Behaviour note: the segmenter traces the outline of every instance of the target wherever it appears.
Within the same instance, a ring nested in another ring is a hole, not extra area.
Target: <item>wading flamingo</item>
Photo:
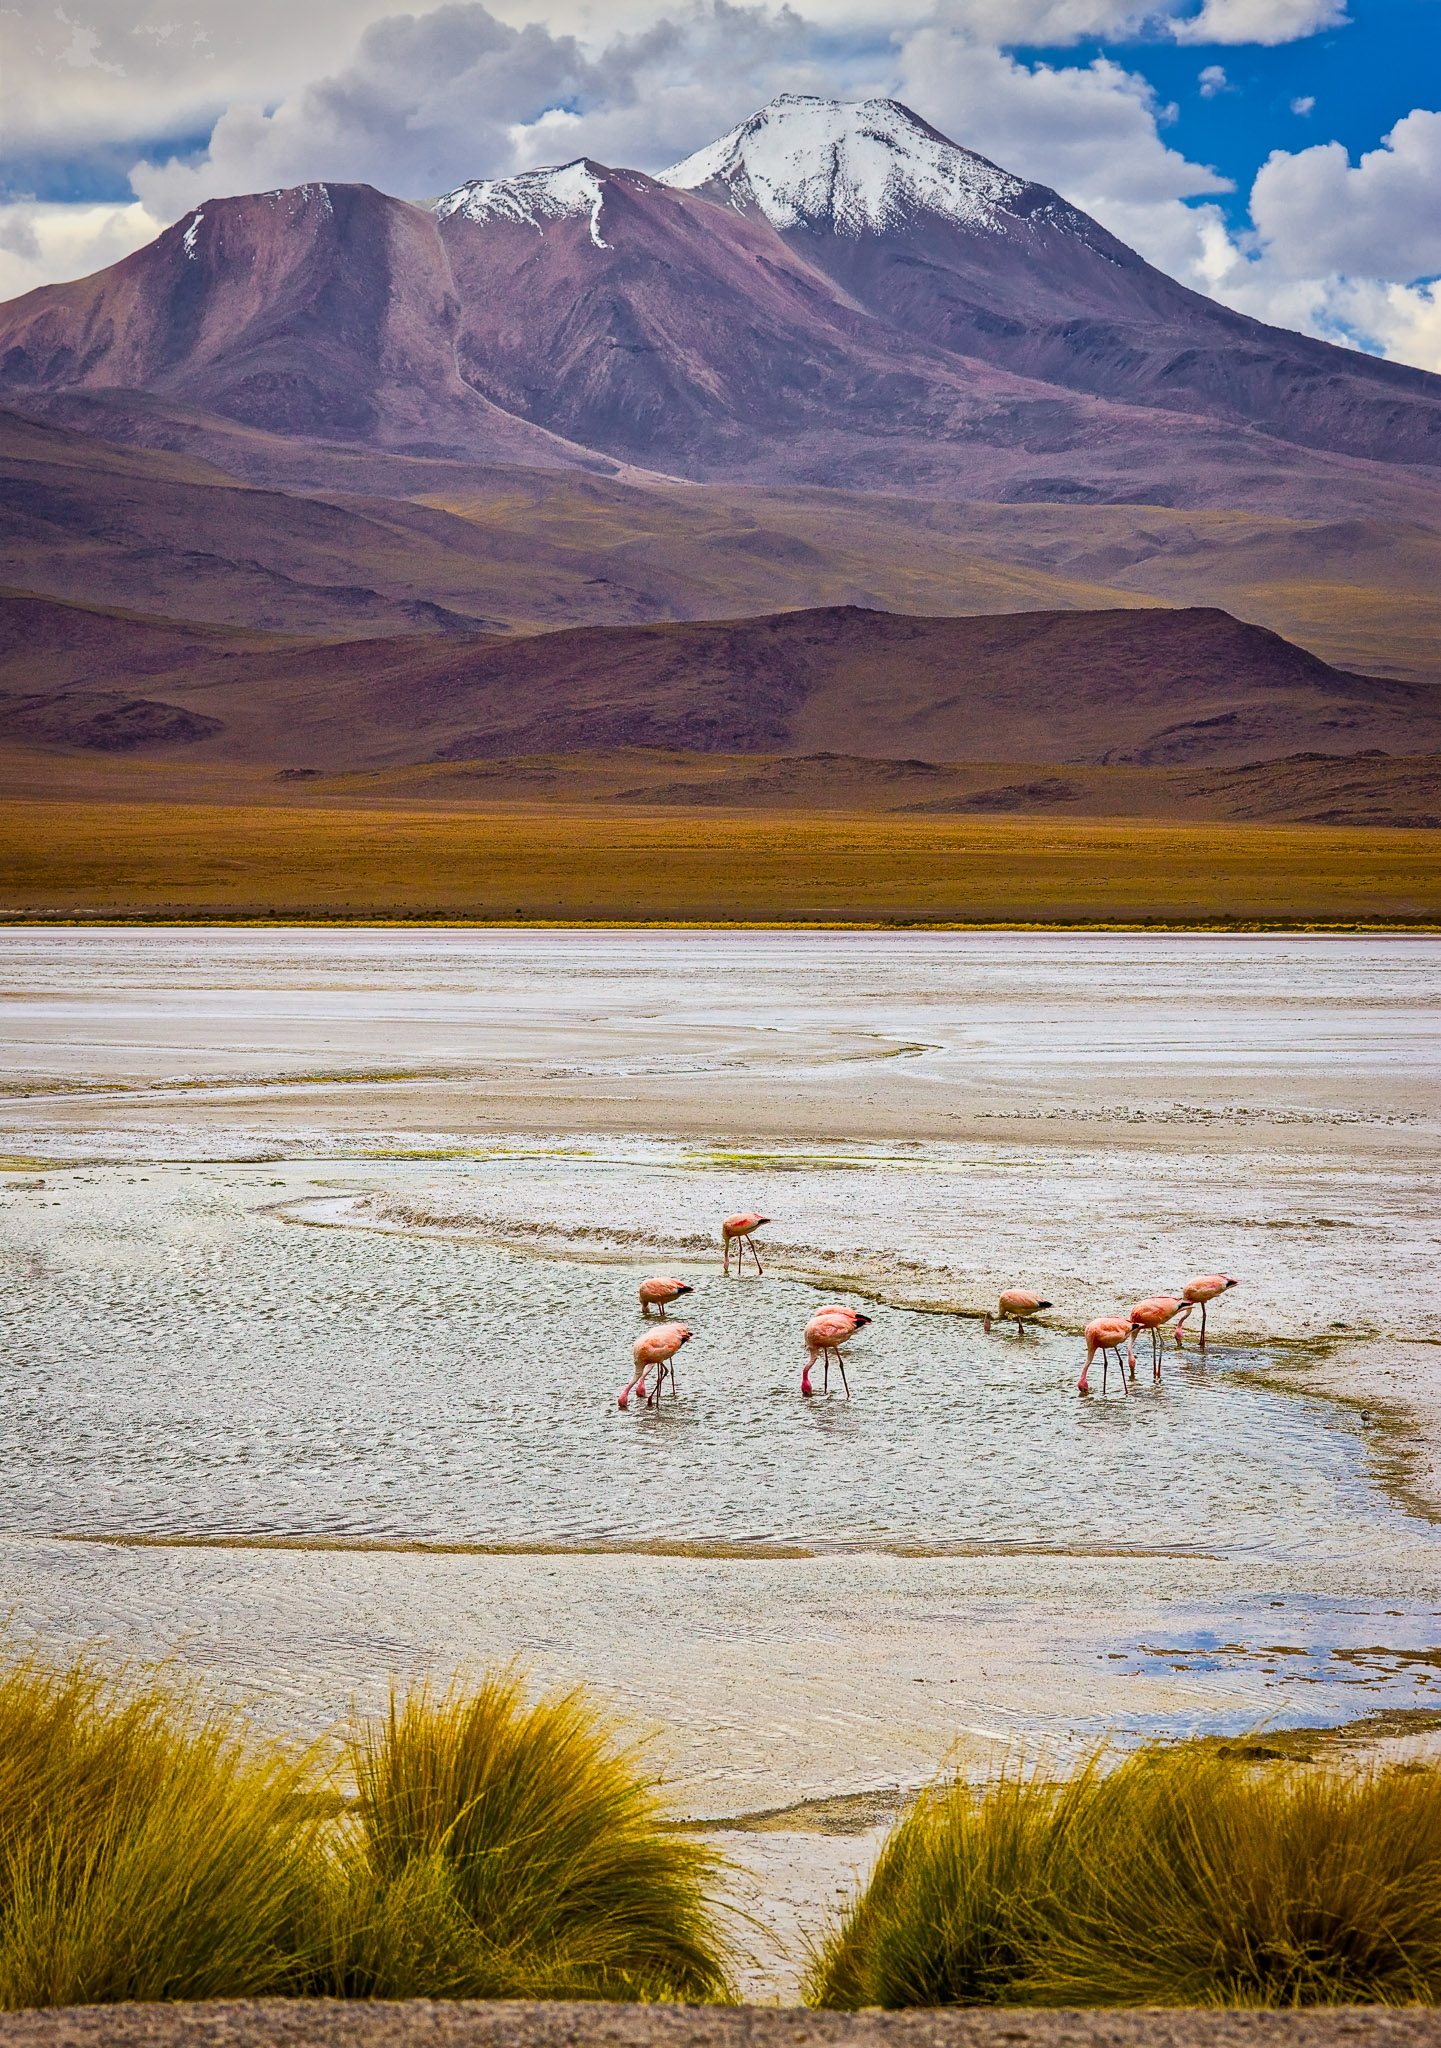
[[[840,1347],[860,1329],[869,1325],[872,1318],[839,1305],[830,1305],[817,1310],[807,1323],[804,1334],[807,1356],[802,1375],[801,1390],[803,1395],[810,1396],[814,1393],[810,1378],[811,1369],[819,1356],[824,1366],[823,1391],[828,1391],[829,1361],[833,1355],[840,1371],[847,1399],[849,1388]]]
[[[634,1376],[618,1394],[618,1406],[623,1410],[628,1408],[630,1395],[634,1392],[645,1398],[647,1407],[653,1405],[660,1395],[667,1370],[670,1374],[673,1396],[676,1390],[673,1358],[680,1348],[691,1339],[692,1331],[681,1322],[665,1322],[659,1327],[637,1337],[633,1345]],[[654,1393],[646,1395],[645,1378],[653,1366],[657,1369]]]
[[[694,1291],[691,1286],[667,1277],[653,1277],[640,1282],[639,1297],[643,1315],[649,1316],[652,1306],[661,1311],[671,1302]]]
[[[725,1218],[721,1224],[724,1250],[724,1272],[729,1275],[729,1261],[732,1242],[737,1244],[737,1274],[742,1270],[744,1251],[749,1248],[758,1274],[764,1273],[757,1250],[751,1239],[752,1233],[772,1219],[756,1212],[745,1212]]]
[[[1103,1361],[1103,1392],[1107,1390],[1110,1353],[1114,1352],[1123,1389],[1129,1394],[1125,1366],[1120,1352],[1131,1334],[1131,1320],[1123,1315],[1095,1319],[1086,1326],[1085,1335],[1087,1346],[1086,1360],[1078,1383],[1078,1390],[1083,1396],[1090,1393],[1088,1375],[1095,1355],[1099,1350]]]
[[[1013,1318],[1016,1323],[1018,1337],[1023,1337],[1025,1321],[1052,1306],[1050,1302],[1029,1291],[1018,1289],[1004,1291],[1000,1296],[995,1319],[1002,1320]],[[992,1327],[993,1317],[989,1313],[984,1318],[983,1328],[988,1334]]]
[[[1206,1345],[1206,1312],[1208,1303],[1239,1283],[1236,1279],[1222,1274],[1201,1275],[1186,1283],[1181,1292],[1186,1305],[1177,1324],[1177,1343],[1180,1347],[1183,1328],[1189,1315],[1198,1303],[1201,1308],[1199,1344],[1203,1350]]]
[[[1158,1295],[1135,1304],[1130,1311],[1130,1333],[1129,1362],[1132,1379],[1135,1375],[1135,1349],[1137,1332],[1142,1329],[1150,1331],[1153,1353],[1153,1379],[1161,1378],[1161,1357],[1164,1341],[1160,1332],[1182,1310],[1185,1304],[1180,1296]]]

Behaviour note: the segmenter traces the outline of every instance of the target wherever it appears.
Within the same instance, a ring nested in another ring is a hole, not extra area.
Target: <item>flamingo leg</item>
[[[850,1399],[850,1392],[842,1355],[837,1351],[837,1361],[845,1391],[846,1398]]]
[[[758,1276],[763,1277],[763,1266],[760,1260],[757,1248],[752,1240],[751,1248]]]
[[[1200,1348],[1204,1350],[1206,1346],[1206,1311],[1207,1305],[1203,1300],[1202,1305],[1202,1315],[1199,1340]]]
[[[830,1351],[828,1346],[823,1352],[823,1392],[828,1392],[828,1382],[830,1358]]]

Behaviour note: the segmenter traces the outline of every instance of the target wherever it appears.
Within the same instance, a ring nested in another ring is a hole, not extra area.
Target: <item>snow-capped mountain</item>
[[[963,497],[1238,505],[1298,513],[1402,506],[1413,489],[1441,494],[1441,378],[1261,325],[1184,289],[1051,190],[1010,175],[887,99],[848,103],[785,95],[659,179],[587,160],[459,186],[427,208],[337,183],[205,203],[142,251],[92,278],[35,292],[0,310],[0,398],[25,407],[62,391],[139,392],[294,436],[493,461],[580,465],[620,461],[699,481],[727,478]]]
[[[459,218],[478,224],[497,219],[538,228],[547,222],[578,217],[588,218],[594,247],[607,248],[598,224],[604,199],[604,169],[580,158],[563,166],[535,170],[504,179],[470,181],[438,199],[433,206],[438,220]]]
[[[719,198],[739,211],[759,213],[776,229],[808,228],[850,237],[867,230],[885,234],[926,215],[971,227],[996,228],[1030,189],[1024,181],[950,141],[897,101],[876,98],[850,103],[784,93],[728,134],[659,175],[666,185]]]

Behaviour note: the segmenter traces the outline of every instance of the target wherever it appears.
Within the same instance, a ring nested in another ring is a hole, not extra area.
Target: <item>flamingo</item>
[[[849,1388],[840,1347],[860,1329],[869,1325],[872,1318],[840,1305],[828,1305],[816,1311],[807,1323],[804,1333],[807,1355],[802,1375],[801,1390],[806,1397],[814,1394],[809,1374],[818,1356],[823,1360],[825,1374],[822,1391],[828,1391],[829,1361],[834,1354],[848,1399]]]
[[[1159,1331],[1184,1308],[1181,1296],[1160,1295],[1142,1300],[1131,1308],[1129,1320],[1130,1334],[1129,1361],[1132,1379],[1134,1378],[1136,1334],[1140,1329],[1147,1329],[1151,1334],[1153,1353],[1153,1380],[1161,1377],[1161,1357],[1163,1342]]]
[[[758,1274],[764,1273],[757,1250],[751,1239],[752,1233],[772,1219],[756,1212],[743,1212],[724,1219],[722,1225],[724,1253],[724,1273],[729,1274],[729,1260],[732,1241],[737,1241],[737,1274],[742,1269],[744,1250],[750,1249]]]
[[[1129,1394],[1125,1369],[1121,1357],[1121,1348],[1131,1335],[1131,1320],[1123,1315],[1095,1319],[1085,1326],[1087,1353],[1077,1390],[1083,1395],[1089,1394],[1088,1374],[1095,1354],[1100,1351],[1103,1361],[1103,1392],[1107,1390],[1110,1353],[1115,1353],[1123,1390]]]
[[[1208,1303],[1239,1283],[1233,1278],[1220,1273],[1199,1276],[1186,1283],[1182,1290],[1182,1297],[1186,1305],[1177,1324],[1177,1342],[1180,1349],[1182,1330],[1190,1313],[1198,1303],[1201,1308],[1201,1320],[1199,1340],[1200,1348],[1204,1349],[1206,1344],[1206,1312]]]
[[[653,1306],[660,1312],[671,1302],[694,1291],[691,1286],[667,1277],[654,1277],[641,1281],[639,1288],[639,1296],[642,1314],[648,1317]]]
[[[632,1379],[618,1394],[618,1406],[623,1410],[628,1409],[631,1392],[645,1396],[647,1406],[653,1406],[662,1390],[666,1373],[670,1373],[673,1397],[676,1391],[673,1358],[680,1348],[691,1339],[692,1331],[680,1322],[664,1322],[660,1326],[637,1337],[632,1347],[635,1372]],[[646,1375],[654,1365],[657,1373],[654,1392],[647,1396],[645,1386]]]
[[[1025,1320],[1052,1306],[1050,1302],[1029,1291],[1013,1288],[1000,1294],[996,1318],[1002,1320],[1012,1317],[1016,1323],[1018,1337],[1023,1337]],[[988,1334],[992,1328],[993,1316],[987,1312],[982,1326]]]

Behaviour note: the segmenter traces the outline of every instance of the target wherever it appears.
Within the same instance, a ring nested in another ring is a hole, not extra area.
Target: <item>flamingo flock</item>
[[[1177,1349],[1184,1349],[1183,1330],[1194,1309],[1200,1307],[1199,1346],[1206,1347],[1208,1305],[1239,1283],[1233,1276],[1217,1273],[1197,1276],[1175,1293],[1156,1294],[1134,1304],[1128,1313],[1098,1317],[1085,1325],[1086,1356],[1077,1385],[1082,1397],[1091,1393],[1089,1374],[1099,1353],[1105,1393],[1113,1357],[1125,1394],[1136,1377],[1136,1339],[1145,1331],[1151,1338],[1153,1380],[1161,1380],[1166,1329],[1172,1329]],[[618,1394],[618,1407],[627,1410],[633,1396],[649,1407],[657,1406],[668,1377],[673,1398],[676,1394],[675,1358],[693,1334],[686,1323],[664,1319],[668,1306],[696,1290],[691,1285],[664,1275],[645,1279],[639,1285],[640,1309],[649,1326],[632,1344],[632,1375]],[[869,1316],[837,1303],[814,1310],[803,1330],[805,1353],[800,1392],[807,1398],[815,1395],[811,1374],[820,1365],[823,1393],[828,1392],[831,1363],[835,1362],[847,1400],[851,1392],[841,1347],[872,1322]],[[722,1219],[723,1275],[730,1277],[732,1247],[736,1253],[736,1277],[741,1277],[747,1250],[760,1277],[764,1271],[753,1234],[772,1219],[757,1212],[744,1212]],[[996,1310],[985,1314],[982,1327],[989,1334],[995,1321],[1014,1321],[1017,1339],[1024,1339],[1027,1323],[1053,1304],[1029,1289],[1015,1288],[1001,1292]],[[663,1320],[652,1323],[652,1310]]]

